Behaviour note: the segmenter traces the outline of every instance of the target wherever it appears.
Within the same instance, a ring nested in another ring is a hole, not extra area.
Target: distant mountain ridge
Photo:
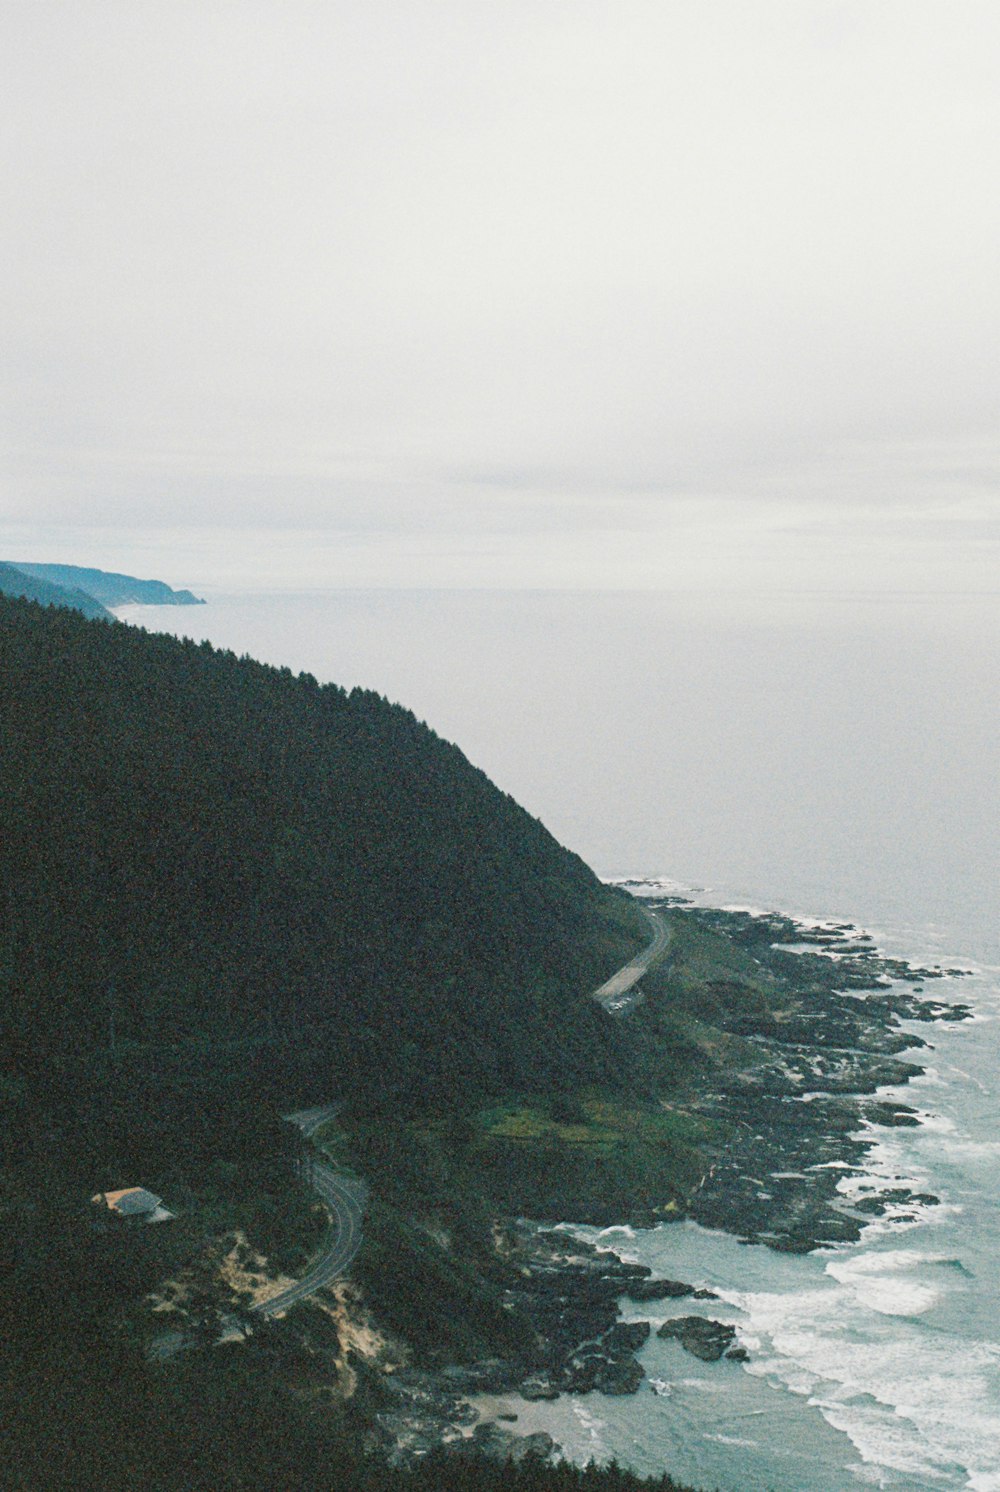
[[[160,580],[144,580],[128,575],[91,568],[59,564],[40,564],[15,561],[13,566],[23,574],[73,592],[81,592],[97,601],[104,609],[130,604],[159,605],[195,605],[206,603],[188,590],[175,590]]]
[[[0,562],[0,594],[36,601],[41,604],[69,607],[80,612],[86,617],[114,621],[113,613],[91,594],[76,586],[55,583],[25,569],[8,563]]]

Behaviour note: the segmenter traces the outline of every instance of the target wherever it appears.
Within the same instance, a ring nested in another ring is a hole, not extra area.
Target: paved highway
[[[649,969],[667,950],[670,938],[670,931],[661,913],[642,908],[653,929],[653,938],[644,950],[597,989],[591,996],[613,1014],[621,1014],[628,1007],[639,1002],[639,992],[629,994]]]
[[[323,1252],[301,1280],[256,1308],[258,1314],[268,1317],[278,1314],[331,1282],[347,1270],[359,1250],[362,1239],[362,1220],[368,1189],[362,1181],[337,1172],[329,1164],[312,1158],[308,1163],[311,1183],[331,1213],[331,1231]],[[285,1117],[298,1125],[307,1139],[337,1113],[338,1104],[298,1112]]]

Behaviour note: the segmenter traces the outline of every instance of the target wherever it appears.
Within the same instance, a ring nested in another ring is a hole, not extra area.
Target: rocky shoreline
[[[522,1222],[511,1226],[508,1242],[513,1282],[506,1292],[506,1304],[524,1312],[536,1330],[536,1349],[529,1359],[493,1359],[434,1369],[402,1368],[382,1380],[387,1402],[375,1417],[391,1461],[404,1462],[422,1455],[436,1445],[461,1445],[470,1439],[483,1454],[517,1460],[530,1453],[546,1455],[558,1448],[544,1432],[522,1437],[496,1419],[481,1420],[471,1400],[482,1395],[517,1396],[526,1403],[594,1392],[615,1396],[636,1392],[646,1375],[636,1356],[652,1332],[649,1321],[620,1321],[618,1311],[623,1298],[638,1302],[685,1298],[714,1299],[714,1294],[677,1281],[653,1278],[649,1267],[626,1261],[610,1249],[599,1249],[563,1229],[545,1229]],[[734,1329],[692,1317],[695,1326],[680,1336],[683,1345],[706,1361],[733,1348]],[[713,1355],[707,1351],[706,1323],[729,1334]]]
[[[530,1361],[498,1358],[435,1369],[402,1368],[383,1379],[385,1404],[375,1417],[383,1449],[395,1464],[416,1460],[436,1446],[466,1447],[470,1441],[482,1454],[517,1461],[529,1454],[547,1456],[560,1449],[545,1431],[524,1435],[511,1427],[519,1418],[513,1409],[483,1416],[474,1401],[484,1399],[529,1403],[594,1392],[613,1397],[637,1392],[646,1379],[637,1356],[654,1330],[649,1320],[619,1320],[621,1302],[716,1301],[715,1292],[671,1279],[653,1277],[649,1267],[627,1261],[611,1250],[594,1246],[562,1228],[547,1229],[519,1223],[511,1259],[519,1282],[507,1292],[510,1302],[526,1312],[538,1332],[538,1349]],[[747,1360],[747,1350],[739,1344],[735,1327],[702,1315],[681,1315],[660,1324],[657,1335],[677,1339],[682,1347],[702,1362]]]
[[[938,1001],[924,992],[926,984],[964,970],[919,967],[879,954],[868,937],[846,923],[817,929],[783,917],[707,911],[703,916],[744,938],[769,966],[796,983],[796,1010],[780,1019],[761,1020],[741,1032],[754,1051],[754,1060],[722,1075],[691,1105],[694,1111],[722,1122],[727,1138],[690,1203],[687,1214],[697,1222],[782,1251],[807,1252],[819,1246],[855,1241],[873,1217],[912,1221],[914,1206],[936,1202],[937,1198],[900,1189],[869,1193],[860,1203],[848,1204],[837,1189],[846,1171],[860,1169],[871,1142],[869,1126],[913,1126],[919,1123],[918,1111],[903,1102],[877,1097],[880,1088],[902,1086],[924,1070],[917,1061],[899,1056],[929,1045],[919,1033],[902,1031],[900,1022],[964,1021],[972,1016],[968,1006]]]
[[[699,1223],[781,1251],[798,1252],[854,1240],[874,1217],[911,1220],[914,1208],[938,1199],[901,1188],[870,1192],[849,1204],[837,1187],[847,1172],[860,1169],[870,1142],[865,1126],[918,1124],[913,1107],[878,1097],[877,1089],[904,1084],[923,1069],[899,1054],[928,1045],[918,1034],[902,1031],[900,1021],[967,1020],[969,1008],[934,1000],[925,994],[926,983],[963,970],[916,967],[878,953],[869,937],[846,923],[814,927],[782,916],[690,909],[692,913],[751,949],[763,968],[795,986],[794,1009],[746,1018],[735,1031],[750,1059],[720,1071],[685,1100],[686,1109],[713,1121],[724,1138],[687,1206],[687,1216]],[[559,1450],[548,1434],[517,1435],[513,1411],[483,1419],[472,1401],[478,1396],[510,1396],[528,1403],[594,1392],[609,1395],[634,1394],[646,1378],[637,1354],[651,1334],[651,1322],[619,1319],[619,1303],[717,1298],[682,1281],[653,1278],[649,1269],[578,1239],[571,1231],[522,1223],[508,1226],[509,1304],[531,1320],[538,1346],[530,1361],[494,1360],[431,1370],[406,1368],[384,1380],[387,1403],[376,1419],[392,1460],[416,1459],[434,1446],[474,1444],[482,1453],[505,1460]],[[670,1317],[658,1330],[703,1362],[748,1359],[733,1326],[702,1314]],[[631,1226],[653,1226],[659,1218],[632,1216]]]

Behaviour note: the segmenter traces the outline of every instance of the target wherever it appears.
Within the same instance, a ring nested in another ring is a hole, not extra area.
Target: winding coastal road
[[[592,998],[602,1005],[610,1014],[619,1015],[641,1001],[641,993],[634,988],[651,966],[661,958],[669,946],[670,930],[661,913],[643,907],[644,914],[652,925],[654,936],[645,949],[592,993]]]
[[[331,1230],[322,1253],[301,1280],[255,1308],[257,1313],[265,1317],[275,1316],[330,1283],[346,1271],[355,1258],[362,1241],[362,1223],[368,1188],[359,1179],[342,1174],[316,1157],[307,1161],[311,1183],[329,1210],[331,1217]],[[660,913],[643,908],[653,930],[652,940],[641,952],[595,991],[591,996],[612,1014],[619,1015],[642,999],[635,987],[651,966],[663,956],[669,945],[670,931]],[[339,1103],[299,1111],[285,1116],[290,1122],[295,1123],[307,1141],[339,1111]]]
[[[331,1282],[345,1272],[355,1257],[361,1245],[363,1216],[368,1189],[361,1180],[341,1174],[317,1158],[307,1161],[311,1183],[329,1210],[331,1217],[331,1230],[323,1251],[300,1281],[255,1308],[258,1314],[269,1317],[277,1315]],[[326,1122],[335,1116],[339,1106],[335,1104],[302,1111],[285,1117],[297,1125],[308,1140]]]

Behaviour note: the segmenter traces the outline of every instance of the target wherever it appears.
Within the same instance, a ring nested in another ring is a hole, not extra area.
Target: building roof
[[[103,1200],[109,1209],[121,1215],[136,1215],[154,1213],[160,1206],[161,1199],[142,1187],[132,1187],[97,1195],[93,1200],[98,1201]]]

